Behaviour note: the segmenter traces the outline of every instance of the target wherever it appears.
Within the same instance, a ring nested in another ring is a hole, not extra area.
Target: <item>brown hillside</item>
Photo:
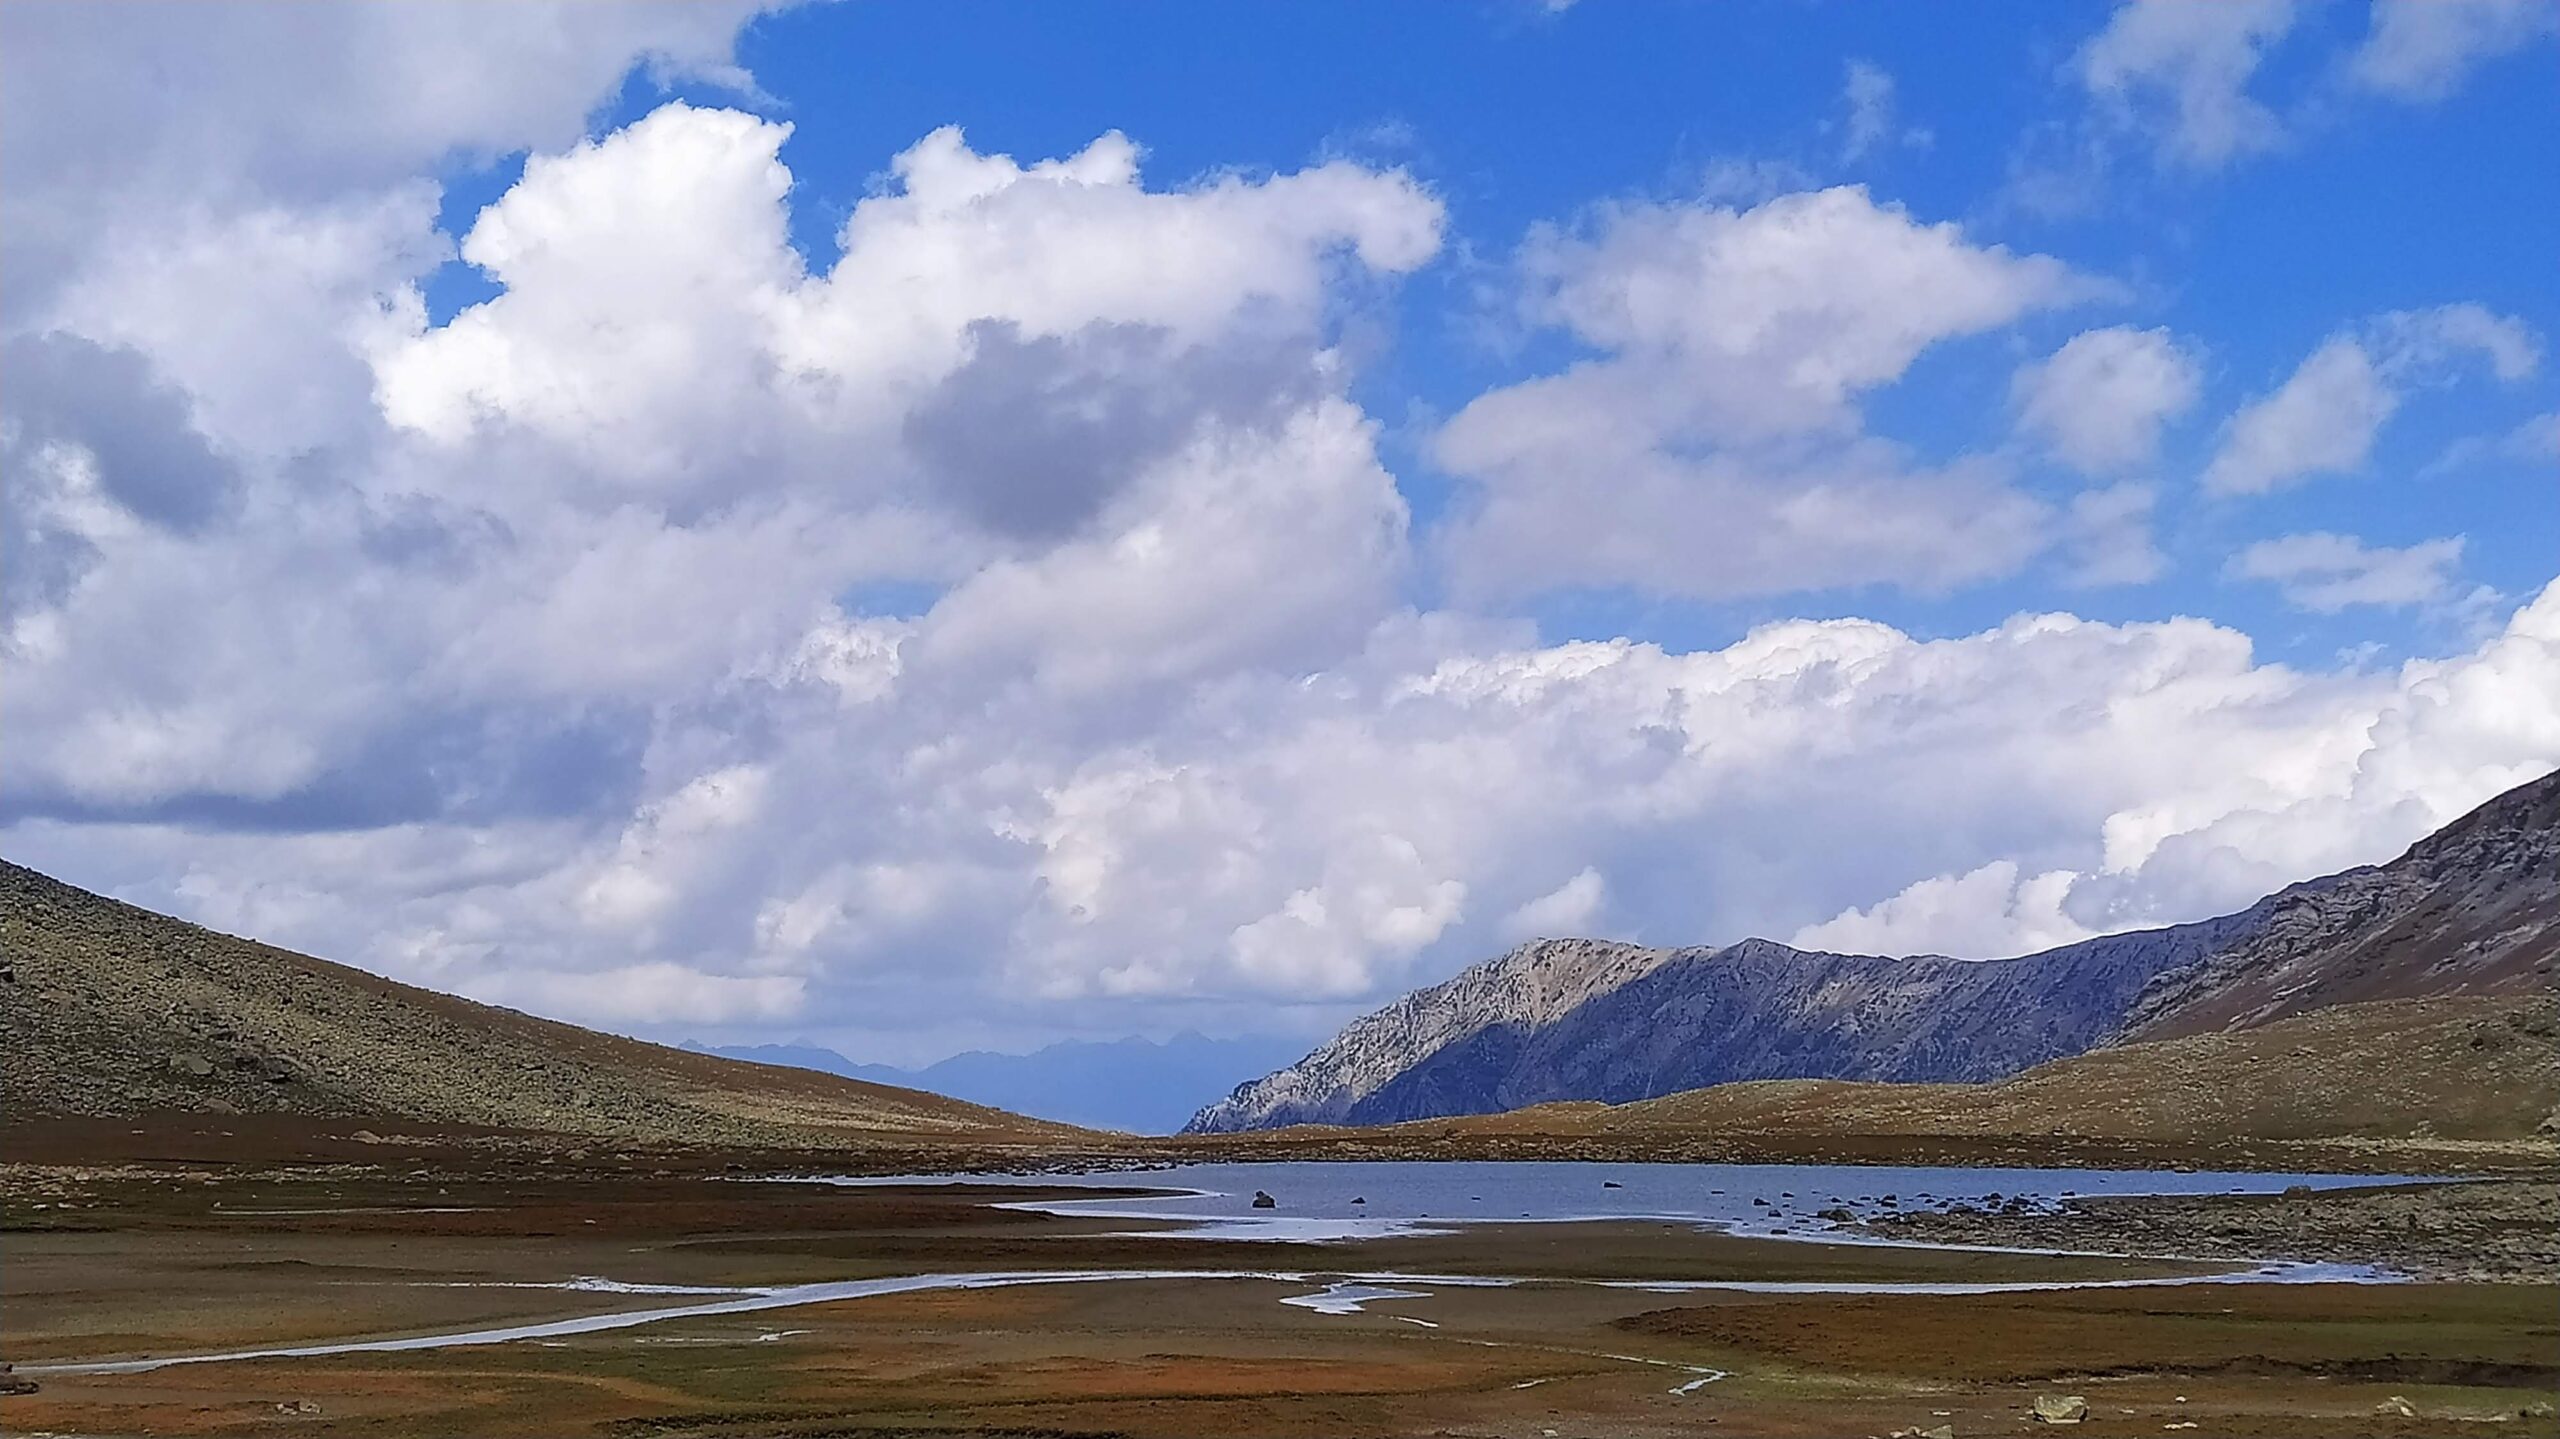
[[[1884,1137],[2063,1136],[2176,1146],[2251,1140],[2459,1139],[2518,1140],[2551,1135],[2560,1100],[2560,1000],[2538,997],[2392,1001],[2337,1007],[2250,1030],[2127,1045],[2050,1063],[1986,1084],[1899,1084],[1798,1080],[1729,1084],[1621,1106],[1551,1105],[1461,1122],[1476,1132],[1627,1138],[1676,1135]]]
[[[658,1141],[853,1148],[873,1144],[1054,1142],[1082,1131],[918,1092],[805,1071],[688,1053],[434,993],[345,966],[219,933],[81,890],[22,867],[0,861],[0,1032],[9,1119],[224,1111],[392,1119]]]

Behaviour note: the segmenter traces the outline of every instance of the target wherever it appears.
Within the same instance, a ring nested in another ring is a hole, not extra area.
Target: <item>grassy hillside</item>
[[[859,1147],[875,1144],[1053,1142],[1082,1132],[916,1091],[799,1070],[717,1058],[590,1031],[405,985],[338,964],[206,930],[0,862],[0,1055],[5,1055],[8,1117],[119,1116],[178,1111],[368,1117],[638,1139],[813,1147]]]
[[[1617,1138],[1682,1135],[1895,1137],[2064,1136],[2167,1145],[2253,1140],[2453,1139],[2522,1140],[2551,1135],[2560,1100],[2560,1000],[2539,996],[2390,1001],[2335,1007],[2249,1030],[2126,1045],[2050,1063],[1986,1084],[1898,1084],[1797,1080],[1728,1084],[1620,1106],[1549,1105],[1463,1122],[1483,1133],[1522,1132]]]

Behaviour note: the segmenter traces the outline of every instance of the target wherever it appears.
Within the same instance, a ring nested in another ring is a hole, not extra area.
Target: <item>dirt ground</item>
[[[310,1162],[213,1165],[180,1154],[110,1163],[11,1145],[0,1168],[0,1357],[18,1364],[219,1350],[304,1340],[407,1335],[663,1305],[668,1297],[498,1286],[597,1276],[653,1284],[766,1285],[934,1271],[1173,1267],[1300,1272],[1309,1279],[1137,1280],[886,1296],[475,1347],[185,1365],[130,1375],[35,1374],[37,1392],[0,1398],[0,1429],[12,1434],[429,1436],[1198,1435],[1867,1435],[1951,1424],[1956,1435],[2044,1432],[2027,1411],[2037,1394],[2084,1395],[2090,1435],[2560,1435],[2560,1421],[2532,1408],[2560,1391],[2560,1288],[2547,1283],[2158,1287],[1966,1296],[1662,1292],[1624,1283],[1674,1279],[1888,1281],[2172,1277],[2193,1266],[1750,1241],[1653,1224],[1487,1226],[1458,1235],[1338,1244],[1249,1244],[1128,1235],[1126,1222],[1064,1219],[986,1208],[1000,1194],[753,1182],[750,1159],[596,1154],[573,1161],[378,1139]],[[1527,1278],[1510,1288],[1404,1282],[1423,1294],[1336,1316],[1282,1304],[1345,1271]]]

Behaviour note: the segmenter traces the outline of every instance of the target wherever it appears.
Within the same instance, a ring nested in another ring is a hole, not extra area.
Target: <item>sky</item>
[[[994,5],[57,5],[11,0],[0,26],[0,854],[121,898],[447,991],[660,1040],[810,1041],[890,1064],[1081,1037],[1324,1034],[1354,1013],[1540,934],[1990,957],[2237,909],[2283,883],[2378,860],[2560,758],[2560,178],[2531,137],[2560,134],[2560,9],[2542,0],[1977,3]]]

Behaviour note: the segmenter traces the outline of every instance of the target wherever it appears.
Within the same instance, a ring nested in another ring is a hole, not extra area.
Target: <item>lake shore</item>
[[[1458,1232],[1319,1244],[1163,1237],[1144,1224],[995,1207],[989,1201],[1095,1197],[1093,1187],[851,1188],[756,1182],[749,1158],[485,1163],[485,1150],[397,1150],[371,1163],[11,1165],[0,1240],[7,1360],[23,1363],[424,1333],[666,1306],[667,1296],[534,1287],[595,1275],[634,1284],[738,1287],[962,1270],[1249,1269],[1304,1278],[1141,1280],[899,1294],[494,1346],[204,1364],[131,1375],[36,1375],[37,1393],[0,1398],[0,1428],[76,1433],[609,1436],[957,1433],[1183,1435],[1670,1433],[1873,1434],[1953,1422],[1961,1433],[2017,1431],[2032,1393],[2061,1386],[2092,1398],[2091,1434],[2200,1421],[2216,1434],[2325,1436],[2357,1432],[2395,1395],[2420,1411],[2388,1432],[2456,1434],[2503,1413],[2502,1434],[2560,1435],[2553,1421],[2512,1418],[2560,1378],[2552,1284],[2209,1285],[1948,1295],[1645,1289],[1706,1276],[1732,1283],[2061,1283],[2177,1280],[2230,1266],[1743,1238],[1664,1223],[1477,1224]],[[1347,1274],[1503,1276],[1519,1283],[1393,1282],[1406,1296],[1329,1314],[1293,1304]]]

